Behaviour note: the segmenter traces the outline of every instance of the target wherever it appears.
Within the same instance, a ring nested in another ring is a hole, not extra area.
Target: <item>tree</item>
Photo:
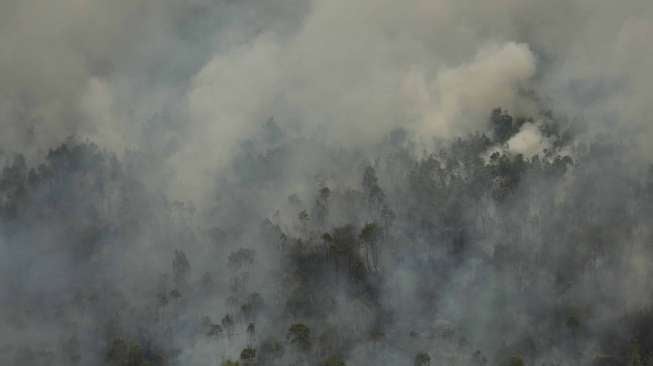
[[[500,143],[504,143],[512,136],[518,132],[519,128],[514,125],[512,116],[508,114],[501,110],[501,108],[497,108],[492,111],[490,118],[490,122],[493,132],[495,141]]]
[[[216,338],[221,336],[223,332],[223,331],[222,327],[218,324],[213,323],[210,317],[208,316],[204,316],[201,322],[202,328],[205,334],[209,337],[214,337]]]
[[[358,254],[359,246],[358,235],[356,235],[356,231],[353,225],[344,225],[333,229],[332,234],[328,235],[323,235],[323,239],[329,244],[329,251],[334,257],[336,265],[336,271],[338,271],[338,263],[340,258],[344,258],[347,263],[347,270],[349,274],[354,274],[353,269],[354,271],[360,262],[359,253]]]
[[[232,269],[237,270],[241,268],[246,265],[250,265],[254,262],[255,256],[255,251],[251,249],[241,248],[229,254],[228,261],[229,264]]]
[[[248,295],[244,304],[241,305],[241,312],[243,316],[246,320],[253,321],[260,312],[264,306],[264,302],[262,297],[259,293],[255,292]]]
[[[223,331],[222,327],[218,324],[211,324],[209,329],[207,335],[211,337],[218,337],[222,335]]]
[[[234,335],[233,334],[234,322],[232,318],[229,314],[228,314],[223,317],[221,321],[222,327],[226,332],[228,336]]]
[[[522,357],[518,355],[516,355],[511,357],[510,356],[509,362],[508,360],[507,366],[525,366],[525,363]]]
[[[640,350],[640,346],[638,342],[634,342],[632,346],[631,347],[630,353],[629,355],[628,366],[642,366],[642,360]]]
[[[118,338],[113,340],[110,346],[106,356],[107,363],[111,366],[118,366],[127,365],[129,358],[129,347],[127,343],[122,338]]]
[[[381,234],[381,228],[375,223],[368,223],[363,227],[359,236],[361,240],[366,246],[366,262],[368,270],[378,270],[378,242],[380,238]]]
[[[250,323],[247,327],[247,333],[249,340],[250,343],[253,343],[255,339],[256,332],[254,323]]]
[[[307,236],[308,234],[309,228],[310,216],[307,212],[306,210],[303,210],[298,213],[299,225],[299,229],[302,234],[302,235]]]
[[[367,196],[368,202],[369,207],[374,210],[380,209],[383,205],[385,201],[385,195],[378,183],[378,180],[375,169],[371,166],[366,166],[363,176],[362,183],[363,190]]]
[[[283,344],[274,338],[269,338],[262,342],[261,347],[260,345],[259,359],[262,364],[266,364],[270,361],[281,357],[284,353],[284,349]]]
[[[415,366],[430,366],[431,357],[427,353],[421,352],[416,355],[414,363]]]
[[[113,366],[163,366],[166,362],[164,357],[158,353],[150,349],[144,351],[140,344],[119,338],[115,338],[112,342],[106,355],[106,361],[108,365]]]
[[[328,216],[329,211],[328,208],[328,202],[331,192],[328,187],[324,187],[319,190],[318,197],[315,202],[315,205],[313,209],[313,216],[318,224],[324,224]]]
[[[27,167],[25,159],[22,155],[16,156],[11,164],[4,167],[0,176],[0,216],[6,219],[11,219],[16,218],[20,206],[24,204],[24,200],[27,194],[27,189],[25,184],[27,177]]]
[[[472,358],[472,362],[473,366],[486,366],[488,362],[486,357],[484,356],[480,350],[478,350],[473,353]]]
[[[186,288],[188,284],[188,279],[190,272],[190,264],[187,258],[185,253],[181,250],[175,250],[174,255],[172,266],[173,266],[173,272],[175,284],[177,288]]]
[[[329,356],[322,364],[322,366],[346,366],[345,362],[340,357],[336,356]]]
[[[240,355],[240,359],[244,365],[248,365],[254,363],[256,359],[256,350],[251,347],[247,347],[242,350]]]
[[[288,331],[287,339],[290,343],[297,346],[300,350],[305,351],[310,350],[311,346],[311,332],[309,328],[305,325],[301,323],[292,324]]]

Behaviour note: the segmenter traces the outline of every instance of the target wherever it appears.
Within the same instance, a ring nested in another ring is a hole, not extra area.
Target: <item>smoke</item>
[[[12,0],[3,5],[5,31],[0,42],[4,56],[2,63],[3,147],[8,151],[41,153],[68,136],[88,137],[117,153],[130,149],[146,149],[168,156],[172,170],[185,169],[191,176],[210,178],[217,166],[223,166],[239,142],[270,116],[305,135],[322,137],[347,146],[375,143],[394,127],[409,128],[428,141],[432,137],[453,137],[478,129],[482,115],[498,105],[516,114],[536,114],[539,109],[556,109],[559,113],[609,128],[614,123],[639,140],[648,135],[646,90],[651,57],[645,39],[650,30],[650,8],[645,1],[630,1],[623,4],[558,1],[547,7],[533,2],[500,1],[474,5],[445,1],[412,1],[408,4],[332,1],[279,1],[273,5],[263,2],[213,2],[197,0],[184,3],[145,1],[105,4],[93,1],[65,2],[62,6]],[[194,180],[171,179],[171,192],[185,199],[201,200],[212,187]]]
[[[653,345],[646,332],[650,324],[651,212],[651,110],[653,7],[648,0],[500,1],[472,2],[445,0],[372,1],[318,0],[58,1],[10,0],[0,3],[0,162],[0,363],[7,364],[161,364],[210,365],[247,356],[246,346],[255,349],[258,364],[425,364],[488,365],[492,364],[591,364],[604,357],[617,364],[647,364]]]
[[[432,86],[428,87],[422,77],[404,86],[408,93],[412,89],[414,94],[411,99],[419,105],[417,114],[422,120],[422,129],[418,132],[431,136],[450,137],[479,130],[479,123],[493,106],[501,105],[511,110],[518,110],[517,105],[524,106],[529,101],[519,100],[518,87],[532,78],[535,72],[535,59],[527,45],[509,42],[501,46],[486,46],[479,51],[472,61],[451,69],[444,69],[439,72]]]
[[[524,155],[524,156],[531,157],[537,154],[541,154],[546,149],[550,148],[550,143],[541,133],[537,126],[530,123],[527,123],[522,126],[519,132],[507,141],[508,148],[511,152]]]

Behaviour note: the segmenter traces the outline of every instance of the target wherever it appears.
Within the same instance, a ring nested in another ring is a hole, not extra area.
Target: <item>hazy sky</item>
[[[647,44],[653,30],[652,11],[649,1],[526,1],[508,0],[474,1],[424,0],[395,1],[293,0],[264,1],[252,0],[123,1],[73,0],[46,2],[35,0],[7,0],[0,5],[0,142],[5,150],[40,154],[67,136],[87,137],[117,152],[132,149],[151,151],[194,177],[206,176],[227,159],[236,143],[271,116],[301,134],[318,135],[337,144],[347,145],[373,142],[397,125],[415,131],[422,138],[455,136],[478,128],[479,121],[495,106],[532,114],[555,105],[556,112],[625,134],[649,131],[652,50]],[[190,181],[170,188],[187,198]],[[650,153],[646,139],[642,136],[643,147]]]

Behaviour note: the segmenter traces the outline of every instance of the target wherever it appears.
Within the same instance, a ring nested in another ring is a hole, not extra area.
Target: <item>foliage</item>
[[[344,360],[337,356],[329,356],[322,364],[322,366],[346,366],[346,364],[344,361]]]
[[[255,359],[256,357],[256,351],[253,347],[247,347],[242,350],[240,355],[240,359],[244,361],[251,361]]]
[[[311,332],[309,328],[305,325],[301,323],[292,324],[288,330],[287,336],[287,340],[292,344],[296,345],[300,350],[307,351],[311,348]]]
[[[253,249],[240,248],[230,254],[228,258],[229,264],[233,269],[238,269],[246,265],[249,265],[253,263],[255,257],[255,253]]]
[[[238,361],[226,361],[224,365],[316,362],[326,366],[344,366],[342,355],[350,355],[361,342],[391,349],[441,343],[457,350],[475,366],[488,366],[488,358],[475,348],[501,343],[501,351],[482,348],[501,365],[519,366],[557,350],[583,356],[588,342],[598,349],[593,361],[637,366],[651,364],[653,353],[653,310],[639,306],[650,299],[645,295],[635,298],[629,286],[647,293],[646,266],[651,256],[649,220],[653,211],[653,167],[640,177],[613,145],[569,146],[564,128],[550,121],[538,123],[496,109],[489,118],[489,130],[462,136],[419,154],[413,151],[406,133],[394,133],[369,156],[309,145],[328,167],[305,182],[284,168],[297,150],[306,153],[306,142],[289,140],[271,120],[257,140],[243,145],[234,168],[236,189],[223,182],[226,192],[235,196],[220,202],[207,228],[197,223],[172,230],[190,206],[153,199],[116,158],[92,144],[69,142],[49,152],[41,165],[31,168],[23,156],[12,157],[0,173],[0,228],[20,264],[24,251],[40,255],[24,269],[31,274],[9,277],[6,282],[18,304],[46,303],[43,317],[63,319],[65,332],[92,324],[94,333],[106,326],[107,349],[103,359],[108,365],[155,366],[176,358],[179,336],[200,337],[214,348],[243,347]],[[160,252],[167,267],[158,273],[133,278],[138,287],[152,277],[161,280],[134,291],[102,270],[127,259],[151,265],[133,254],[156,256]],[[64,285],[29,295],[22,287],[62,256],[65,269],[75,269]],[[528,122],[550,140],[546,150],[528,157],[511,151],[508,144]],[[63,336],[59,346],[68,364],[84,362],[84,339]],[[277,190],[286,179],[301,189],[295,194],[284,191],[278,209],[256,201]],[[12,321],[18,324],[41,307],[25,306]],[[431,355],[422,351],[414,357],[414,365],[430,365]],[[494,329],[500,338],[485,341],[475,329]],[[225,313],[213,314],[214,303],[226,302]],[[190,258],[196,271],[204,274],[199,282],[192,277]],[[539,327],[521,330],[514,327],[537,321]],[[217,317],[191,321],[208,312]],[[143,246],[144,235],[155,235]]]
[[[414,365],[417,366],[429,366],[430,364],[431,358],[427,353],[421,352],[422,353],[418,353],[415,357]]]
[[[150,350],[147,352],[137,343],[120,338],[116,338],[111,343],[106,355],[106,361],[108,365],[113,366],[161,366],[165,365],[165,359],[160,355]]]
[[[512,356],[507,363],[507,366],[525,366],[525,363],[522,357],[515,355],[517,356]]]

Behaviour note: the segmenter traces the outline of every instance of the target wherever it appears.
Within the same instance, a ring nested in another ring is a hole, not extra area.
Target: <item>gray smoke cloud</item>
[[[196,177],[214,169],[216,160],[228,161],[229,151],[257,125],[272,115],[307,134],[319,135],[342,144],[372,143],[393,127],[406,127],[427,138],[454,136],[477,129],[479,117],[498,104],[516,113],[537,113],[537,106],[523,94],[533,91],[563,113],[604,125],[618,121],[620,129],[647,130],[646,116],[650,114],[646,96],[651,56],[645,41],[651,29],[651,10],[646,1],[630,1],[620,4],[579,1],[547,3],[504,1],[471,4],[446,1],[412,1],[406,4],[332,1],[224,2],[198,0],[179,3],[154,1],[120,2],[69,1],[61,4],[11,0],[3,5],[2,65],[3,145],[9,151],[42,150],[70,135],[89,138],[115,151],[146,148],[168,155],[174,167],[186,166]],[[188,181],[175,188],[180,194],[205,189]]]
[[[653,349],[645,333],[651,290],[650,215],[651,114],[653,6],[648,0],[459,1],[447,0],[368,1],[318,0],[58,1],[10,0],[0,3],[0,156],[4,169],[0,178],[0,364],[89,364],[213,365],[241,357],[245,347],[254,347],[260,364],[368,365],[426,364],[421,352],[435,364],[475,365],[500,364],[566,365],[605,362],[634,365],[634,346],[644,365]]]

